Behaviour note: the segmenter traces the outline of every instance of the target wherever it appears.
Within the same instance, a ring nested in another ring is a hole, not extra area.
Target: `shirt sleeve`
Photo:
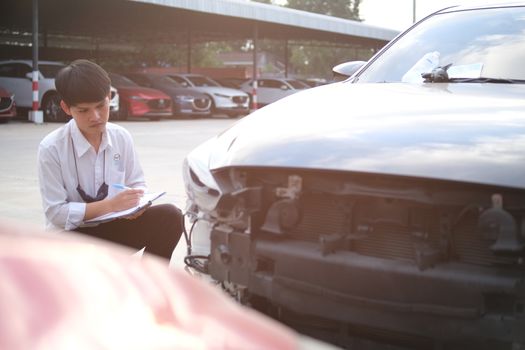
[[[81,202],[69,202],[66,188],[63,180],[58,153],[53,147],[47,147],[41,144],[38,151],[38,175],[44,212],[48,222],[52,223],[55,227],[67,230],[72,230],[79,226],[82,222],[85,214],[86,204]]]

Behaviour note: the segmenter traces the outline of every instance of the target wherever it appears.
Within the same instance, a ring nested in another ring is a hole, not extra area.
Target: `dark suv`
[[[254,113],[194,150],[186,159],[184,172],[188,203],[187,211],[194,224],[190,232],[194,251],[185,261],[208,274],[239,300],[307,334],[352,349],[416,348],[433,349],[525,349],[525,64],[525,3],[504,6],[452,7],[433,14],[398,36],[346,81],[317,87],[286,97]]]

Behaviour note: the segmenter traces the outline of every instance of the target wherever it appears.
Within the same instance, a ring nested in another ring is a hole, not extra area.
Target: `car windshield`
[[[156,78],[159,83],[166,85],[170,85],[180,87],[182,87],[182,85],[177,81],[168,76],[157,76]]]
[[[109,74],[110,77],[112,85],[119,87],[136,87],[139,85],[124,76],[123,76],[116,74]]]
[[[294,89],[305,89],[310,87],[306,84],[300,81],[296,80],[286,80],[287,83],[291,85]]]
[[[213,80],[204,76],[188,76],[187,78],[193,85],[198,87],[215,86],[220,86],[220,84],[219,84]]]
[[[421,73],[427,73],[438,67],[447,67],[450,78],[468,78],[472,81],[477,78],[488,78],[498,80],[511,80],[523,82],[525,78],[525,13],[524,7],[510,7],[447,12],[433,16],[416,26],[400,38],[358,75],[356,83],[377,82],[422,82]]]
[[[38,68],[42,75],[46,78],[50,78],[54,79],[59,71],[64,67],[66,67],[64,65],[46,64],[38,63]]]

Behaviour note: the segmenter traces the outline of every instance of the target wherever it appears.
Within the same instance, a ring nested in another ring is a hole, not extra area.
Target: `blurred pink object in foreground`
[[[141,259],[132,258],[132,251],[119,246],[70,233],[45,233],[35,228],[0,222],[0,349],[13,350],[116,349],[296,349],[300,343],[299,335],[274,321],[235,303],[218,290],[181,270],[168,270],[168,262],[148,255]]]

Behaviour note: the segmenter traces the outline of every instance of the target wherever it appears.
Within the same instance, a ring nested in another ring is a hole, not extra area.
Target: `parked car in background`
[[[349,348],[369,349],[364,345],[374,343],[374,349],[525,349],[525,48],[525,1],[506,5],[450,7],[430,15],[392,40],[349,79],[293,94],[257,111],[197,148],[186,157],[183,173],[188,200],[187,212],[193,220],[192,245],[199,245],[203,259],[187,257],[189,264],[199,266],[239,300],[307,334]]]
[[[240,89],[241,84],[247,80],[249,80],[247,78],[229,77],[223,77],[221,78],[214,78],[213,80],[217,82],[222,86],[231,88],[236,89]]]
[[[120,97],[118,93],[118,91],[114,86],[110,86],[110,100],[109,104],[110,110],[110,116],[115,116],[119,114],[120,102]]]
[[[4,88],[0,87],[0,123],[4,123],[10,120],[11,118],[16,117],[17,113],[15,100],[13,94]]]
[[[223,113],[231,117],[235,117],[249,113],[249,99],[248,94],[240,90],[225,87],[208,77],[197,74],[171,74],[168,76],[184,87],[199,91],[210,97],[212,101],[212,113]]]
[[[32,90],[32,60],[5,60],[0,62],[0,84],[8,89],[15,94],[15,102],[20,109],[31,110],[33,97]],[[59,98],[54,85],[54,79],[59,70],[64,66],[62,63],[49,61],[39,61],[39,103],[40,107],[43,111],[45,121],[59,121],[64,120],[65,116],[59,105]]]
[[[32,100],[33,96],[32,89],[32,60],[4,60],[0,62],[0,84],[14,93],[17,107],[29,110],[32,108]],[[54,122],[65,121],[69,119],[60,106],[60,99],[55,87],[55,77],[59,70],[66,66],[62,63],[53,61],[39,61],[39,106],[44,115],[44,121]],[[111,88],[110,112],[115,113],[118,111],[118,95],[116,89]]]
[[[324,79],[318,78],[310,78],[306,79],[296,79],[307,85],[310,87],[315,87],[324,85],[328,83],[328,81]]]
[[[172,106],[172,102],[171,97],[159,90],[140,86],[126,77],[115,73],[109,73],[112,85],[116,87],[119,95],[119,110],[116,116],[117,120],[124,120],[136,118],[147,118],[151,120],[157,120],[163,117],[169,117],[173,115]]]
[[[257,103],[259,107],[263,107],[280,99],[305,89],[311,88],[310,86],[296,79],[276,78],[261,78],[257,80]],[[243,82],[240,88],[251,95],[253,91],[253,80]]]
[[[139,85],[142,86],[159,90],[171,97],[172,101],[172,107],[173,115],[179,116],[200,117],[211,115],[211,111],[212,101],[207,95],[195,90],[185,88],[169,77],[150,73],[129,73],[124,75]]]

